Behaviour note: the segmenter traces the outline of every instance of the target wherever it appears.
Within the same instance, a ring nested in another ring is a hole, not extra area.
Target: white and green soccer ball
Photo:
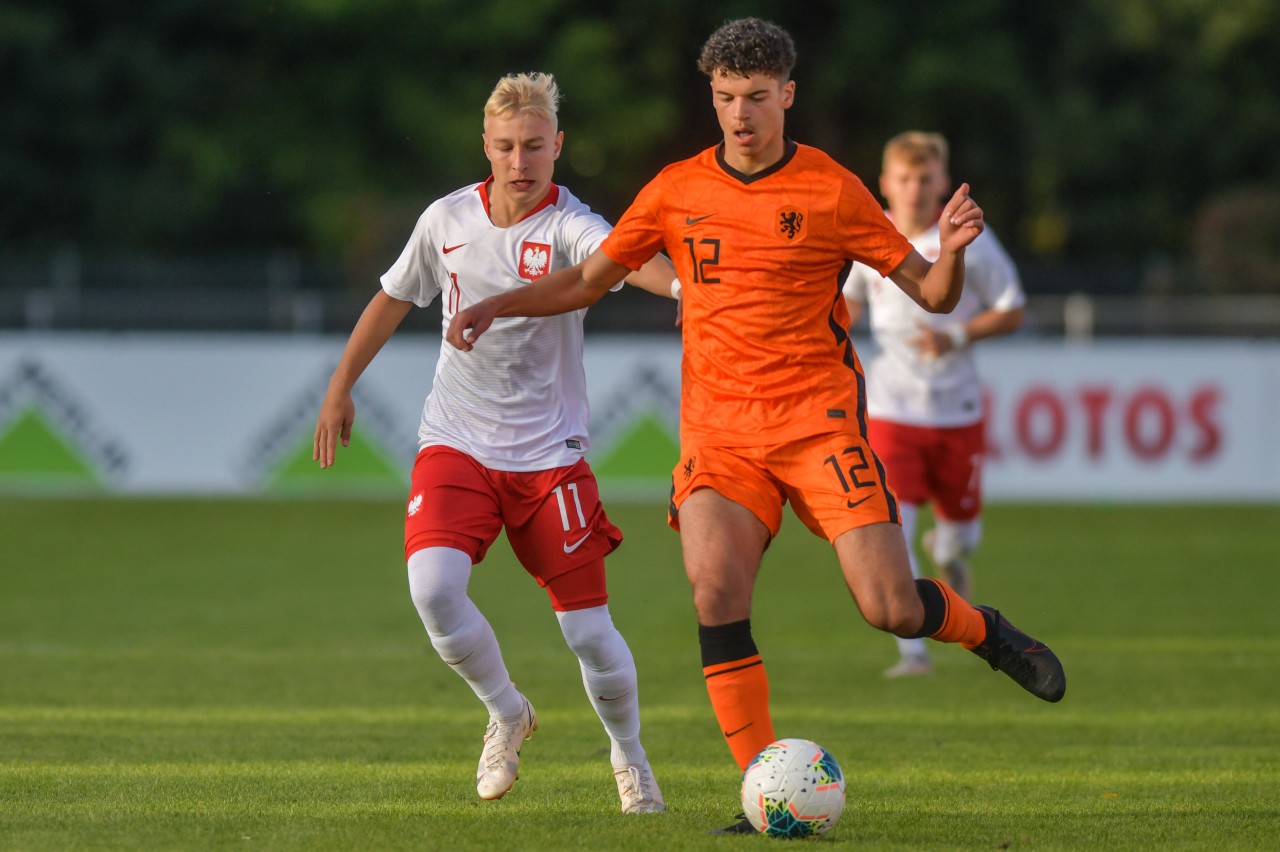
[[[746,818],[761,833],[782,838],[800,838],[820,835],[830,830],[837,823],[845,804],[845,779],[839,764],[825,748],[807,739],[789,738],[772,742],[752,759],[743,776],[741,799]]]

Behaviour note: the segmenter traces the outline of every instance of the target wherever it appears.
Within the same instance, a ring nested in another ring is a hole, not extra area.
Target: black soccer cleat
[[[724,828],[711,831],[710,834],[718,836],[723,835],[752,834],[759,834],[757,830],[746,817],[744,813],[740,813],[736,815],[739,821]]]
[[[1002,671],[1026,690],[1046,701],[1057,702],[1064,697],[1066,686],[1066,677],[1061,663],[1049,648],[1015,627],[994,608],[986,606],[976,606],[984,615],[987,626],[987,638],[972,651],[991,665],[992,669]]]

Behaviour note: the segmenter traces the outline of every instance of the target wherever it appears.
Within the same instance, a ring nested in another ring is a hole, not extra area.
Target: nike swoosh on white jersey
[[[577,541],[572,544],[565,542],[563,545],[563,549],[566,554],[572,553],[577,549],[590,537],[591,533],[589,532]]]

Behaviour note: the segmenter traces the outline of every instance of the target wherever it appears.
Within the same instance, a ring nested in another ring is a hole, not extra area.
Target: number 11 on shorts
[[[556,497],[564,531],[568,532],[571,528],[564,493],[565,487],[570,491],[579,523],[579,528],[585,528],[586,523],[578,495],[578,483],[569,483],[567,486],[557,486],[552,490]]]

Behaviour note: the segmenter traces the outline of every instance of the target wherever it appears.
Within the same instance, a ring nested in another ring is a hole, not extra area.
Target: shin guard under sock
[[[711,702],[725,740],[740,768],[745,769],[750,760],[764,747],[776,739],[769,710],[769,686],[764,666],[751,635],[749,619],[724,625],[709,627],[699,625],[699,636],[704,674]]]
[[[916,579],[916,588],[925,609],[924,621],[917,637],[928,637],[941,642],[957,643],[970,650],[985,641],[987,628],[985,618],[980,611],[968,603],[944,582],[932,578]]]

